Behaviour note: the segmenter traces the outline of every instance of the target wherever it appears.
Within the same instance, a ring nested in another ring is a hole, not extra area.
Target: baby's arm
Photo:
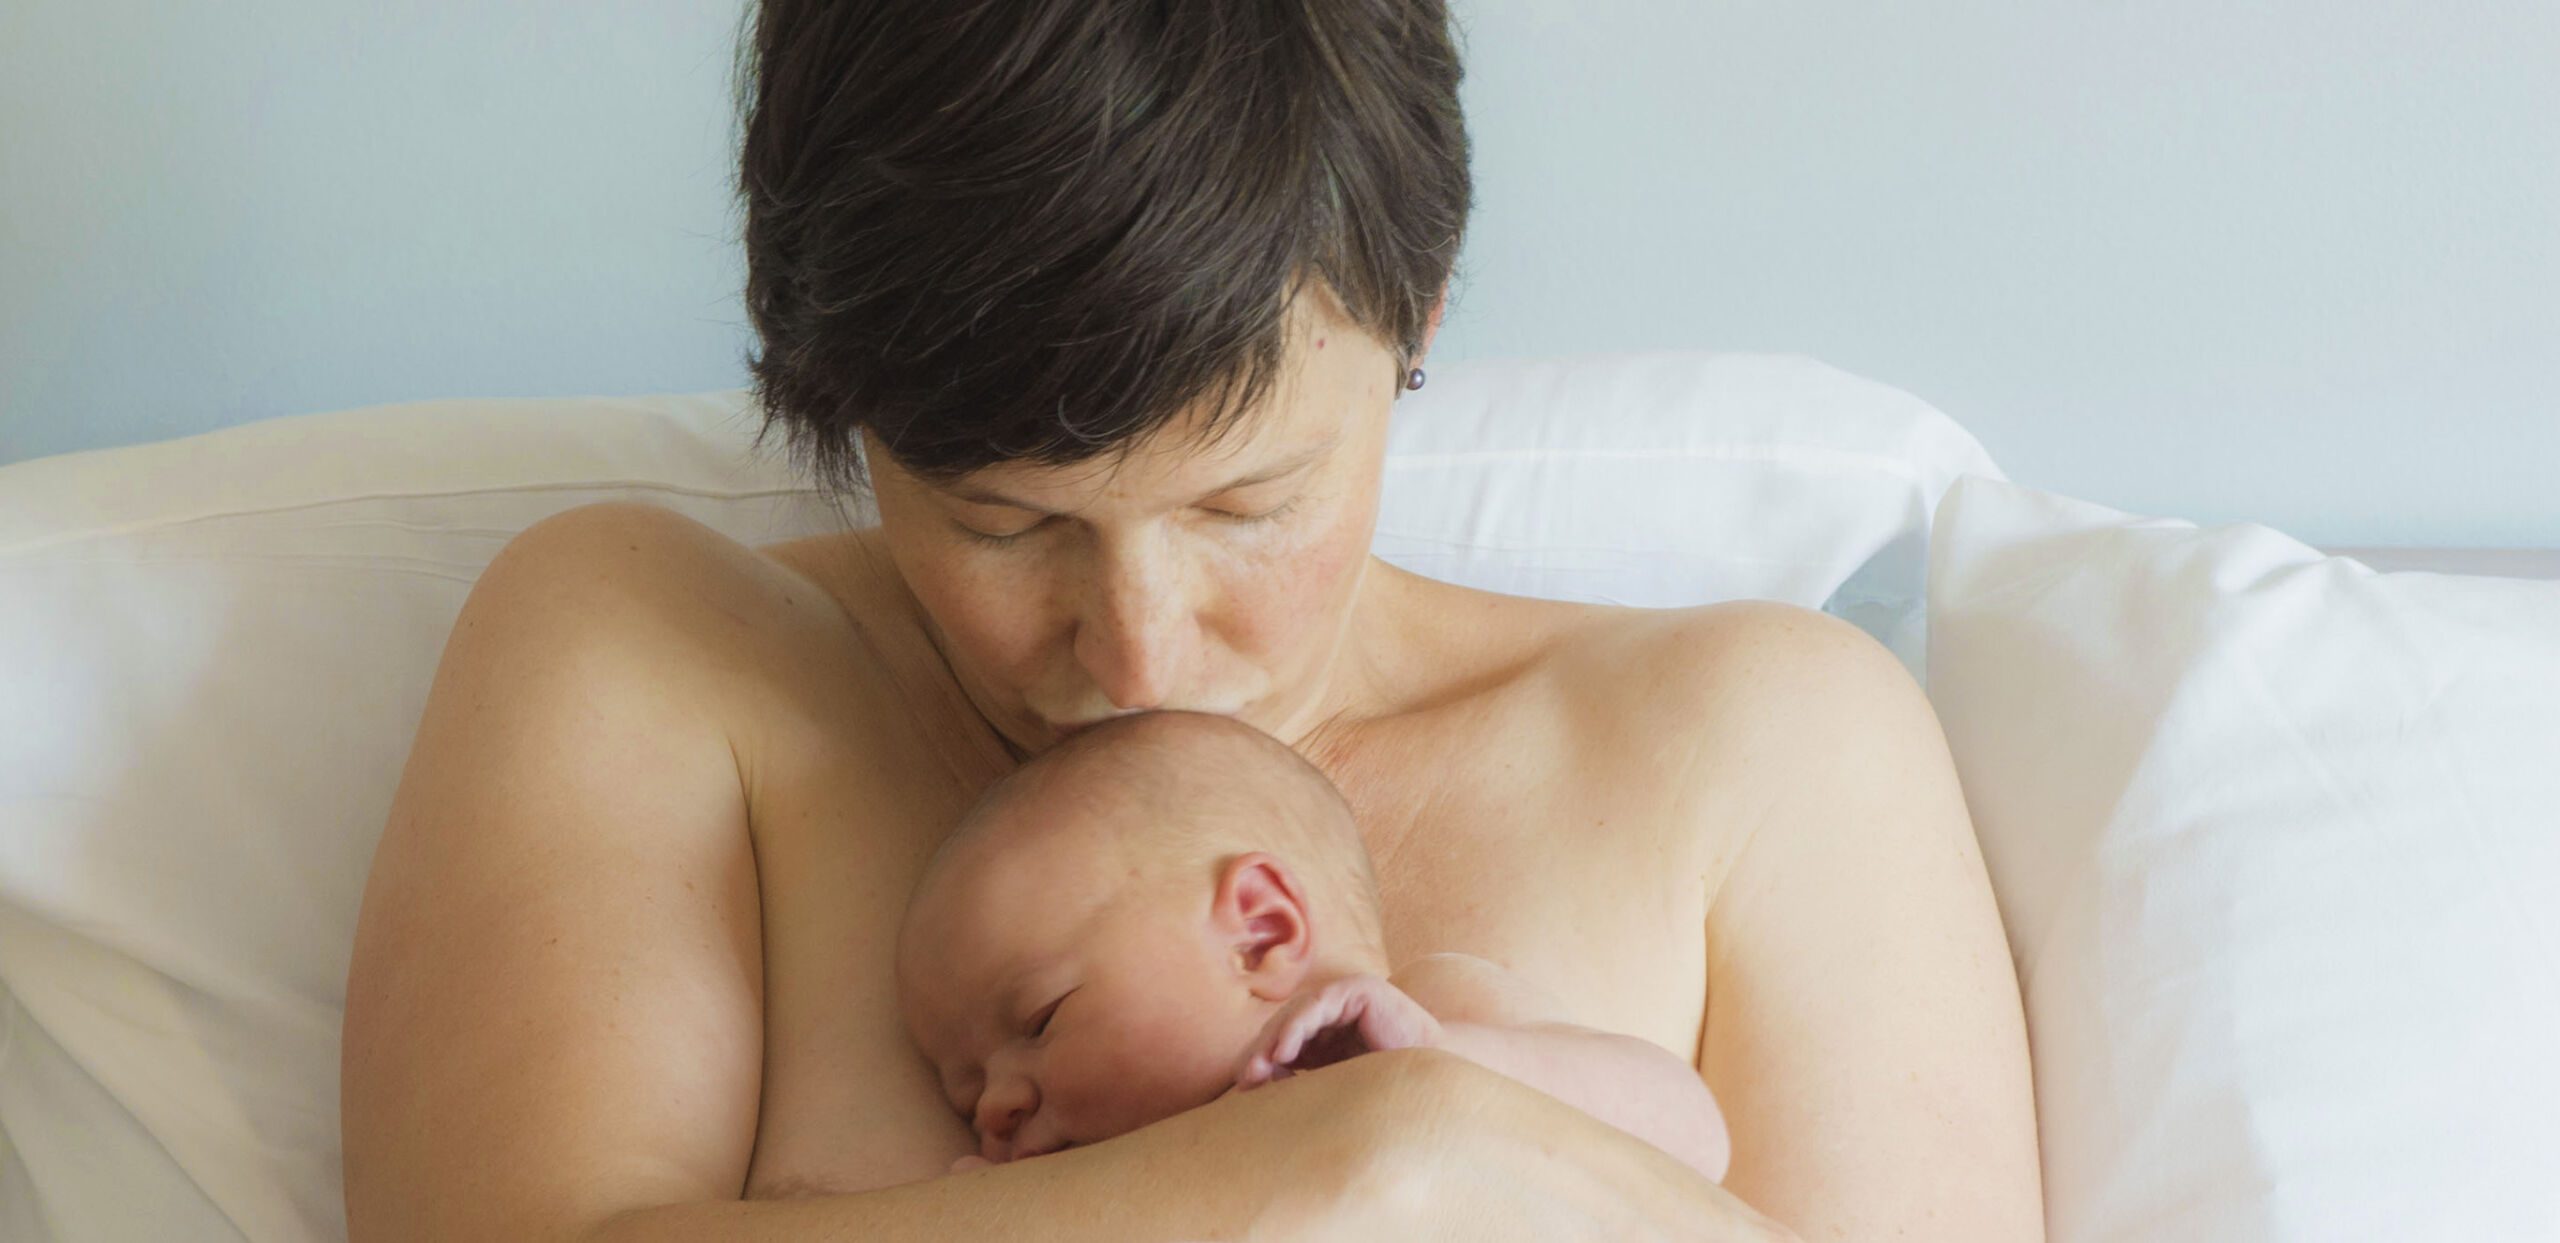
[[[1532,986],[1490,961],[1461,954],[1432,954],[1409,964],[1384,982],[1371,975],[1337,980],[1276,1018],[1268,1040],[1249,1053],[1239,1075],[1239,1086],[1250,1086],[1366,1050],[1425,1045],[1440,1047],[1538,1089],[1657,1146],[1720,1182],[1729,1164],[1729,1139],[1715,1099],[1692,1067],[1652,1042],[1557,1021],[1558,1007]]]
[[[1532,1086],[1656,1145],[1720,1182],[1730,1161],[1729,1137],[1714,1098],[1693,1067],[1649,1040],[1559,1022],[1554,1005],[1532,986],[1492,962],[1465,954],[1429,954],[1392,974],[1390,980],[1441,1020],[1441,1047]]]

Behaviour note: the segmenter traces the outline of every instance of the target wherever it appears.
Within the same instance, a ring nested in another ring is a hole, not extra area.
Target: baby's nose
[[[1027,1082],[1019,1080],[1000,1091],[992,1085],[981,1095],[974,1125],[980,1134],[989,1160],[1002,1160],[996,1150],[1010,1144],[1022,1124],[1037,1107],[1036,1093]]]

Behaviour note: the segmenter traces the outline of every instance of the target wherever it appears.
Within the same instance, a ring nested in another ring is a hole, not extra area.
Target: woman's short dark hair
[[[747,360],[766,416],[823,484],[845,495],[862,487],[858,431],[868,427],[906,469],[941,480],[1004,461],[1076,462],[1124,447],[1198,404],[1211,432],[1267,394],[1285,357],[1288,306],[1308,278],[1321,282],[1351,321],[1407,361],[1420,350],[1432,304],[1449,282],[1472,201],[1459,89],[1462,71],[1444,0],[763,0],[742,43],[739,85],[748,310],[762,347]]]

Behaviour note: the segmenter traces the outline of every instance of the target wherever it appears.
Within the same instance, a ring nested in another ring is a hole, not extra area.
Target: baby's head
[[[1353,972],[1385,973],[1376,884],[1348,807],[1322,773],[1270,736],[1225,717],[1169,712],[1119,718],[1077,733],[996,784],[950,834],[917,885],[896,950],[899,1001],[910,1034],[933,1066],[953,1107],[977,1129],[983,1156],[997,1162],[1108,1138],[1215,1099],[1231,1085],[1240,1058],[1271,1016],[1302,987]]]

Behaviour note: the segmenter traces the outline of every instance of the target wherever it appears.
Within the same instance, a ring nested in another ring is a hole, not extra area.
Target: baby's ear
[[[1294,995],[1309,968],[1313,945],[1313,932],[1303,889],[1284,863],[1272,855],[1256,851],[1234,857],[1221,866],[1211,912],[1213,927],[1230,947],[1230,960],[1256,996],[1278,1002]]]

